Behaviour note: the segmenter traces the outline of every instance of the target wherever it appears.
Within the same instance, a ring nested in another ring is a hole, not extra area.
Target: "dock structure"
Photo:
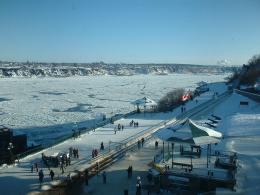
[[[210,191],[214,191],[217,187],[226,188],[233,190],[236,183],[235,172],[236,174],[236,165],[237,155],[236,153],[228,152],[215,151],[209,154],[209,156],[206,160],[207,151],[204,149],[200,149],[202,155],[193,154],[191,148],[189,152],[186,147],[185,151],[191,155],[182,155],[182,150],[179,151],[175,149],[173,153],[175,154],[171,153],[171,158],[165,158],[157,156],[157,161],[152,164],[153,169],[157,170],[160,174],[153,177],[157,177],[159,181],[150,185],[158,185],[162,188],[172,191],[179,189],[186,191],[196,191],[197,193]],[[146,185],[147,189],[153,188],[157,189],[159,187],[147,187]],[[180,149],[184,147],[180,145]],[[207,162],[209,157],[209,162]]]

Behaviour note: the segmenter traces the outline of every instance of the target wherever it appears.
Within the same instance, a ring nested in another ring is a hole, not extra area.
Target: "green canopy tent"
[[[171,128],[166,128],[162,129],[154,134],[156,136],[165,141],[173,143],[172,144],[172,153],[173,151],[174,143],[187,144],[195,146],[207,145],[207,166],[208,168],[209,155],[209,151],[211,151],[211,144],[216,144],[220,142],[222,137],[223,137],[222,133],[219,132],[204,126],[199,125],[189,119],[187,119],[185,124],[189,124],[185,126],[189,128],[187,128],[183,127],[176,131],[171,130]]]

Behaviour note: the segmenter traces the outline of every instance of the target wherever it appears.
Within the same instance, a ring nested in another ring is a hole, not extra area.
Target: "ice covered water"
[[[70,133],[72,128],[75,128],[75,122],[77,122],[77,127],[81,127],[94,124],[99,113],[104,113],[108,117],[118,113],[126,113],[134,109],[130,102],[142,97],[146,96],[156,101],[169,91],[176,88],[180,88],[192,89],[196,87],[196,83],[200,81],[213,82],[223,81],[227,75],[188,74],[172,74],[170,75],[144,75],[122,76],[98,76],[80,77],[58,78],[10,78],[0,79],[0,124],[14,129],[16,133],[27,133],[30,141],[41,142]]]

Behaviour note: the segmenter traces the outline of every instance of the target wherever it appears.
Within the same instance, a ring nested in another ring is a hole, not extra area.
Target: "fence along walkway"
[[[102,166],[107,166],[110,162],[114,162],[118,157],[128,151],[134,147],[137,147],[137,143],[143,138],[146,140],[150,139],[155,132],[159,130],[168,126],[173,125],[180,123],[183,119],[196,116],[198,114],[206,109],[209,109],[215,106],[223,101],[227,98],[229,97],[232,92],[231,91],[227,91],[219,96],[218,97],[217,99],[211,99],[203,103],[198,106],[191,109],[181,114],[175,118],[165,121],[159,123],[153,127],[148,129],[145,129],[141,131],[136,134],[125,139],[120,142],[110,146],[112,150],[99,154],[96,158],[90,159],[82,159],[82,160],[75,163],[74,168],[73,168],[75,172],[72,175],[72,179],[73,177],[77,178],[87,169],[91,170],[92,168],[96,166],[96,163],[99,163],[100,167],[98,168],[102,169]],[[65,181],[61,181],[58,183],[55,184],[58,185]]]

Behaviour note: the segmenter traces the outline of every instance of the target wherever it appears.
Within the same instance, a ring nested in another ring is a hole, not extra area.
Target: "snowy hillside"
[[[38,63],[34,63],[2,62],[0,60],[0,78],[11,77],[64,77],[77,76],[100,75],[114,75],[127,76],[139,74],[153,74],[164,75],[174,73],[205,73],[216,74],[229,73],[232,71],[232,67],[216,66],[189,65],[171,64],[106,64],[102,62],[98,63]]]

